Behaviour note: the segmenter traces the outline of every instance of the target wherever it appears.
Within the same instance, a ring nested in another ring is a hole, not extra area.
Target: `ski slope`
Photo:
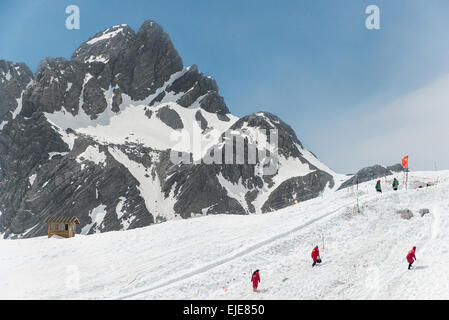
[[[232,215],[203,216],[186,220],[175,220],[135,230],[111,232],[86,236],[80,235],[70,239],[40,238],[13,240],[0,240],[0,299],[291,299],[449,299],[449,188],[449,171],[434,172],[411,172],[410,177],[410,188],[392,192],[390,185],[391,176],[382,179],[384,193],[379,194],[374,191],[374,181],[361,184],[358,190],[354,187],[334,192],[327,192],[321,197],[274,212],[244,216]],[[258,294],[251,291],[250,272],[260,268],[261,281]],[[311,267],[310,251],[318,243],[323,263],[315,268]],[[413,269],[407,270],[406,255],[413,245],[417,246],[417,260]],[[414,217],[409,220],[402,219],[396,210],[407,208],[413,211]],[[422,182],[438,181],[437,185],[417,189]],[[431,212],[421,218],[418,211],[427,207]],[[362,212],[355,211],[357,193]],[[402,173],[397,178],[402,182]]]

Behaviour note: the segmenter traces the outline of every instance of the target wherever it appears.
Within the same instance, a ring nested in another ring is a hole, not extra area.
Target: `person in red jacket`
[[[260,279],[259,270],[256,270],[252,275],[251,282],[252,280],[253,286],[253,292],[257,292],[258,284],[260,281]]]
[[[315,263],[321,263],[320,254],[319,255],[319,250],[318,246],[315,246],[315,247],[312,252],[311,255],[311,256],[313,260],[312,268],[313,267],[317,264]]]
[[[406,257],[409,264],[408,269],[410,270],[411,267],[414,261],[415,260],[416,260],[415,252],[416,250],[416,246],[414,246],[412,250],[409,251]]]

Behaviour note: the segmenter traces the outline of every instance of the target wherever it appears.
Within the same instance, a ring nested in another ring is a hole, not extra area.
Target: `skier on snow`
[[[260,279],[259,270],[256,270],[252,275],[251,282],[252,280],[253,286],[253,292],[257,292],[258,284],[260,281]]]
[[[410,270],[411,267],[414,261],[415,260],[416,260],[415,252],[416,250],[416,246],[414,246],[412,250],[409,251],[406,257],[409,264],[408,269]]]
[[[311,254],[311,256],[313,260],[312,268],[313,267],[317,264],[315,263],[321,263],[321,259],[320,257],[318,245],[317,247],[316,245]]]
[[[382,193],[381,186],[381,180],[378,180],[375,187],[377,192],[378,192]]]
[[[393,190],[396,191],[398,190],[399,182],[396,178],[394,178],[392,186],[393,186]]]

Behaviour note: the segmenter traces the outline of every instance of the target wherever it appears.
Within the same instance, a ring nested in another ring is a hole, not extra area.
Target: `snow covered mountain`
[[[67,239],[40,237],[30,239],[0,240],[0,288],[0,299],[186,299],[190,300],[225,299],[449,299],[449,274],[446,269],[449,262],[449,171],[434,172],[410,172],[408,190],[402,183],[403,174],[399,173],[382,178],[383,193],[379,194],[374,190],[375,179],[359,184],[358,191],[354,188],[328,192],[322,196],[268,214],[242,215],[211,215],[180,221],[171,221],[153,226],[120,232],[110,232]],[[260,268],[261,280],[258,293],[252,293],[251,272]],[[416,261],[412,269],[407,271],[406,254],[413,246],[417,246]],[[322,264],[312,268],[311,251],[315,245],[319,245]],[[390,184],[394,176],[402,182],[397,192],[393,191]],[[398,213],[408,209],[414,215],[406,220]],[[355,210],[357,195],[360,203],[360,214]]]
[[[290,127],[274,115],[261,111],[239,119],[231,114],[214,79],[201,73],[196,65],[186,67],[166,32],[155,21],[146,21],[136,33],[126,25],[115,26],[98,33],[79,47],[69,60],[62,58],[47,58],[42,60],[34,76],[25,65],[0,61],[0,234],[7,238],[44,236],[47,227],[43,222],[47,216],[78,216],[82,234],[131,229],[169,220],[205,214],[236,214],[265,213],[316,197],[329,189],[338,188],[347,177],[333,172],[304,147]],[[259,170],[266,160],[258,158],[255,164],[249,161],[249,148],[264,149],[256,142],[257,131],[277,128],[279,165],[275,173],[268,175]],[[230,144],[230,140],[243,140],[244,160],[231,164],[205,164],[202,160],[213,151],[225,153]],[[187,156],[194,163],[174,163],[171,158],[172,150]],[[178,139],[182,137],[197,137],[202,141],[199,149]]]

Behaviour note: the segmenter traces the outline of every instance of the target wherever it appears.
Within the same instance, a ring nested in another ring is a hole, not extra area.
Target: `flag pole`
[[[408,175],[409,169],[407,166],[406,173],[406,191],[408,188]]]
[[[407,154],[402,160],[402,165],[405,170],[404,174],[405,176],[405,188],[408,189],[408,180],[409,164],[408,165],[409,160],[409,156]]]
[[[409,169],[409,160],[407,157],[407,161],[406,176],[406,190],[408,189],[408,185]]]
[[[358,175],[356,175],[356,180],[357,184],[356,193],[357,205],[357,209],[358,213],[360,213],[359,200],[359,191],[358,193],[359,186],[359,182]]]

